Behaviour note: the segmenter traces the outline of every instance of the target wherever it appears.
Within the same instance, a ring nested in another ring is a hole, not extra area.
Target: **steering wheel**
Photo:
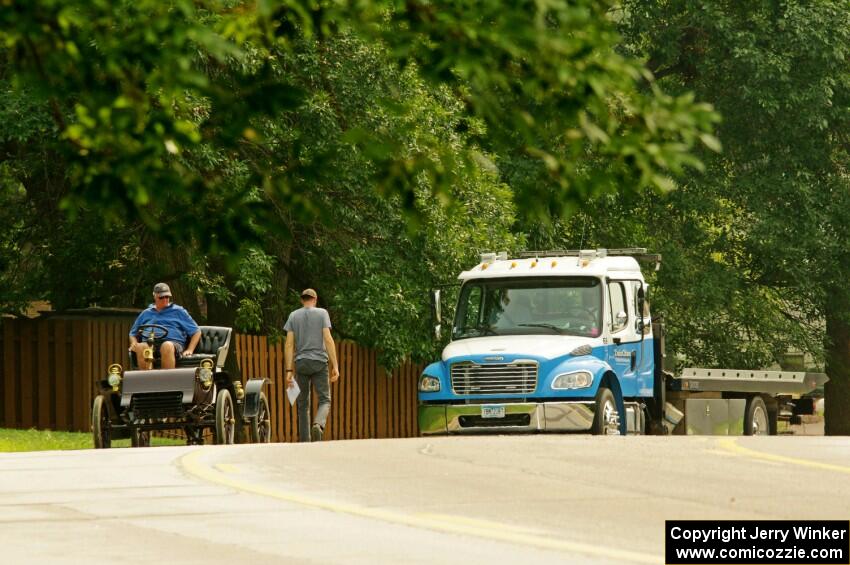
[[[137,327],[137,334],[140,334],[147,341],[161,342],[168,336],[169,330],[164,326],[157,324],[144,324]],[[149,335],[145,336],[145,330],[149,330]]]
[[[567,317],[572,318],[580,325],[585,322],[591,324],[595,323],[597,319],[597,314],[590,309],[582,307],[575,307],[568,310],[565,314]]]

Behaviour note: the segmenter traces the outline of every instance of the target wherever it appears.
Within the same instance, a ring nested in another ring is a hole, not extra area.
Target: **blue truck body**
[[[588,432],[600,434],[655,433],[718,433],[729,434],[776,433],[777,418],[792,397],[809,392],[827,381],[825,374],[800,372],[687,369],[678,377],[664,371],[664,326],[651,319],[647,288],[638,259],[650,259],[658,267],[661,257],[638,250],[596,250],[533,255],[517,259],[489,254],[477,266],[459,275],[462,284],[450,343],[443,350],[442,359],[427,366],[420,377],[418,389],[420,433],[427,435],[527,432]],[[441,320],[435,307],[437,328]]]

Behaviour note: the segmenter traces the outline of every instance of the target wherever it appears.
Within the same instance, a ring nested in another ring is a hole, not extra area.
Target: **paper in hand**
[[[286,392],[290,405],[294,405],[294,404],[300,393],[300,388],[296,380],[293,379],[292,383],[286,390]]]

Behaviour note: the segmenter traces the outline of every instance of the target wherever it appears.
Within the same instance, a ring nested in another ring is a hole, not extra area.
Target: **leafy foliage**
[[[254,331],[274,332],[294,304],[291,290],[314,285],[331,308],[341,334],[383,349],[382,361],[392,365],[410,353],[422,359],[435,353],[427,335],[427,287],[448,282],[483,248],[517,248],[524,237],[510,231],[520,209],[524,218],[566,213],[590,196],[620,189],[630,194],[644,187],[670,187],[670,176],[700,165],[690,154],[698,144],[716,145],[710,133],[716,114],[687,95],[671,98],[656,88],[638,60],[615,51],[619,39],[606,4],[592,1],[506,4],[493,1],[441,6],[420,2],[306,2],[44,0],[0,5],[0,113],[23,118],[1,121],[3,198],[15,220],[3,224],[3,281],[13,282],[21,297],[50,299],[57,307],[146,304],[151,282],[170,280],[180,298],[196,315]],[[15,311],[20,305],[5,297],[3,309]]]
[[[779,361],[789,344],[812,354],[816,362],[825,358],[830,381],[827,387],[827,429],[833,433],[850,433],[850,313],[847,242],[850,189],[847,172],[850,81],[847,64],[850,12],[845,3],[761,2],[663,2],[624,1],[622,23],[628,53],[644,57],[661,84],[671,92],[692,91],[715,106],[725,118],[716,132],[725,149],[721,155],[703,155],[706,172],[693,178],[684,189],[652,206],[664,214],[653,216],[664,231],[659,242],[673,251],[675,278],[660,283],[685,315],[680,329],[688,354],[702,361],[734,360],[752,366],[771,360]],[[700,289],[696,295],[684,292],[687,287]]]
[[[352,128],[349,137],[375,166],[374,178],[385,193],[401,194],[409,208],[421,173],[444,198],[452,196],[449,188],[471,164],[477,150],[476,137],[486,137],[490,151],[509,147],[532,157],[546,173],[550,193],[527,193],[520,201],[530,206],[562,209],[564,204],[636,174],[632,187],[670,184],[664,175],[697,164],[688,152],[701,138],[706,141],[714,113],[684,97],[675,100],[656,91],[644,96],[637,88],[643,78],[639,64],[614,52],[617,37],[603,3],[523,2],[509,8],[493,0],[470,6],[385,2],[336,3],[260,2],[255,6],[238,2],[46,0],[6,3],[0,11],[0,36],[15,89],[25,89],[49,110],[62,141],[56,146],[67,163],[68,189],[61,202],[70,211],[94,207],[109,222],[141,220],[149,229],[173,240],[195,238],[203,248],[233,250],[261,229],[278,231],[286,227],[252,196],[254,188],[304,218],[316,212],[306,188],[322,167],[320,156],[304,154],[299,131],[290,129],[284,146],[272,146],[256,133],[260,121],[302,108],[310,94],[298,88],[278,61],[296,53],[304,42],[316,44],[351,33],[367,45],[382,42],[388,62],[403,65],[434,87],[446,87],[462,105],[458,128],[482,132],[449,149],[436,138],[421,137],[416,151],[401,153],[380,131]],[[203,147],[231,154],[254,144],[270,157],[245,160],[244,183],[222,185],[221,171],[189,168],[181,157]],[[209,212],[206,223],[192,222],[194,206]],[[289,155],[286,166],[280,166],[279,155]]]

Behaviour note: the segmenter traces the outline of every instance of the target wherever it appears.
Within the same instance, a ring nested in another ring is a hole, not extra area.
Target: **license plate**
[[[481,408],[481,418],[505,418],[505,405],[483,405]]]

